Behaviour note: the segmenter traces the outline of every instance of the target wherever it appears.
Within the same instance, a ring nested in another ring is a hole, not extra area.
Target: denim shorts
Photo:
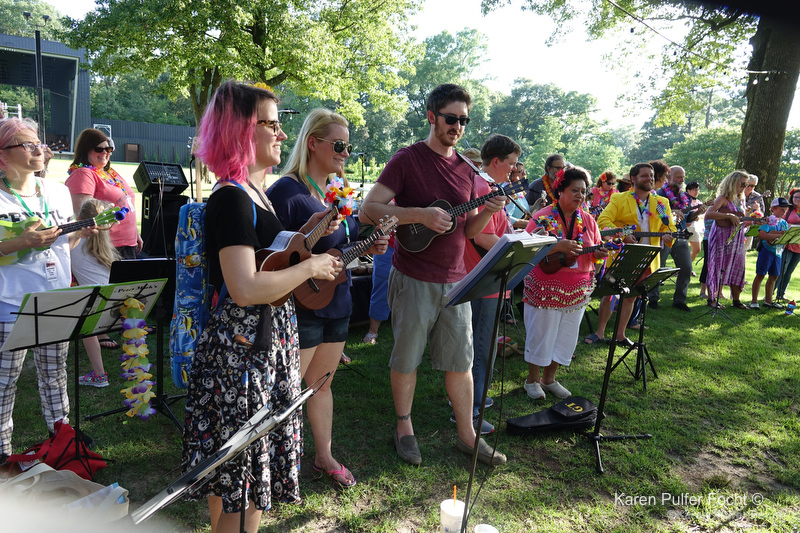
[[[331,343],[344,342],[348,339],[349,333],[349,316],[342,318],[326,318],[317,316],[314,311],[302,309],[298,307],[296,310],[299,341],[299,345],[300,349],[312,348],[324,343]]]
[[[776,255],[768,250],[762,249],[758,254],[756,266],[756,271],[757,275],[779,276],[781,267],[781,257]]]

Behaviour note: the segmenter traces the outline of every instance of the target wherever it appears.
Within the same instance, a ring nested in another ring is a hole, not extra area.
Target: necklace
[[[36,191],[32,194],[24,194],[12,188],[5,177],[3,177],[2,180],[6,188],[16,196],[21,197],[27,198],[31,198],[38,197],[40,193],[38,182],[36,182]]]

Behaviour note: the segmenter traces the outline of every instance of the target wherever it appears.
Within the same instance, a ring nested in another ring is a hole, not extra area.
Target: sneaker
[[[557,397],[562,399],[570,397],[571,395],[570,391],[563,387],[558,381],[554,381],[554,382],[548,385],[548,384],[541,383],[541,389],[551,393]]]
[[[487,435],[492,433],[495,431],[495,427],[485,419],[482,422],[480,431],[481,435]],[[478,424],[479,415],[473,415],[473,428],[478,432],[477,422]],[[450,422],[457,423],[453,412],[451,412]]]
[[[79,377],[79,384],[101,388],[109,385],[107,374],[105,371],[102,375],[97,375],[92,371],[84,376]]]
[[[760,308],[760,306],[758,302],[751,302],[749,306],[750,309],[755,310],[759,310]]]
[[[780,303],[774,302],[767,302],[765,299],[764,304],[767,307],[778,309],[784,309],[784,305]]]
[[[542,399],[546,396],[539,382],[529,383],[525,382],[523,386],[528,396],[532,399]]]

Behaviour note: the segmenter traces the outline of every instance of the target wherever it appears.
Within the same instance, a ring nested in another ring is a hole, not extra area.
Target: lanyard
[[[17,192],[17,191],[10,187],[9,183],[5,177],[3,177],[3,182],[5,185],[14,195],[21,204],[29,216],[35,216],[35,214],[28,206],[23,199]],[[43,208],[44,212],[44,219],[43,223],[47,223],[49,219],[49,211],[47,202],[46,197],[42,195]],[[37,185],[40,189],[44,187],[36,180]]]
[[[568,226],[563,213],[560,207],[556,203],[556,208],[558,213],[562,220],[564,230],[568,230],[567,234],[562,233],[562,237],[567,239],[572,240],[573,236],[572,235],[574,229],[574,225],[577,217],[577,209],[573,214],[569,225]]]

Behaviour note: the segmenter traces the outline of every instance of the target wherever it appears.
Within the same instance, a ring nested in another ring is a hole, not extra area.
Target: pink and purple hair
[[[4,148],[11,144],[14,137],[23,130],[31,130],[34,134],[38,136],[38,124],[29,118],[20,119],[16,117],[9,117],[11,118],[0,119],[0,149]]]
[[[221,181],[232,181],[243,183],[247,181],[249,176],[247,167],[255,161],[255,153],[254,134],[257,108],[262,101],[270,99],[277,103],[278,99],[271,91],[230,80],[219,86],[207,107],[198,129],[196,154]]]

